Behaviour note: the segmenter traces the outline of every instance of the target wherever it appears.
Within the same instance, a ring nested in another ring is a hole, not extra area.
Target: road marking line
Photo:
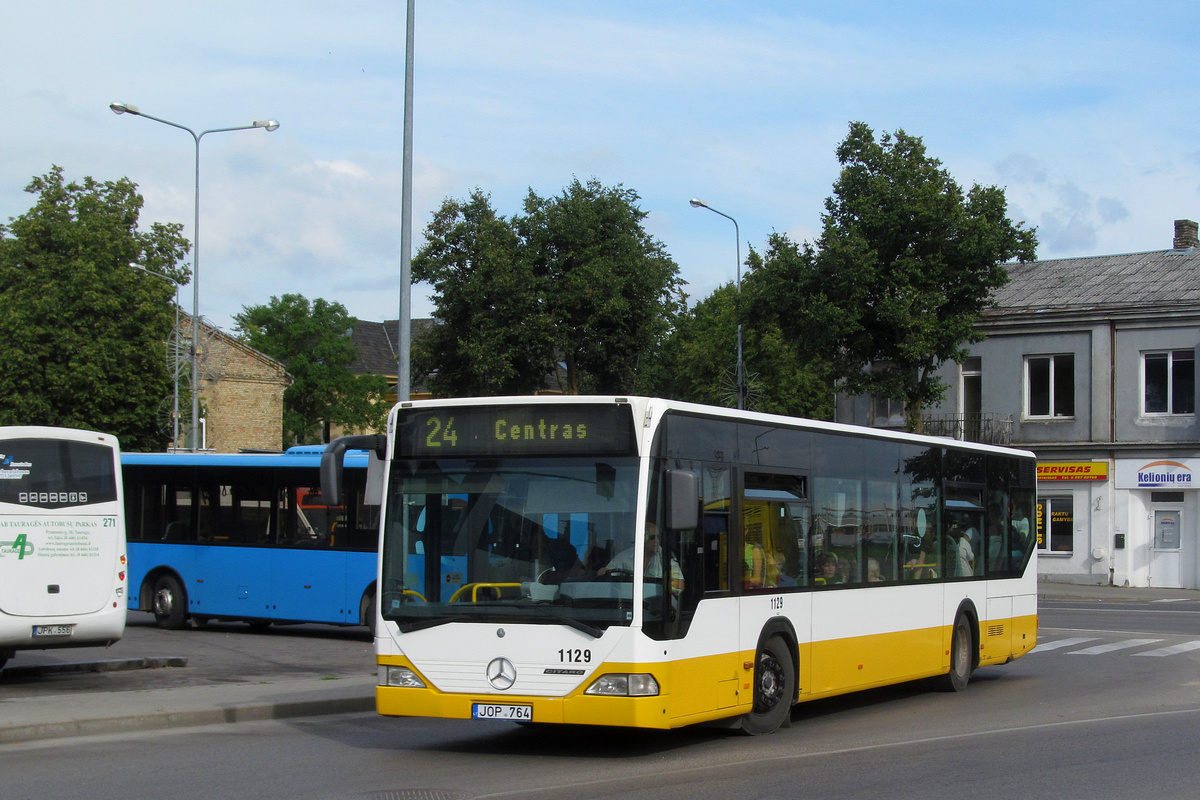
[[[1097,641],[1097,637],[1075,637],[1046,643],[1038,642],[1032,653],[1040,652],[1052,650],[1064,647],[1077,645],[1093,641]]]
[[[1068,654],[1083,655],[1089,655],[1102,654],[1119,650],[1143,646],[1156,643],[1162,641],[1162,639],[1129,639],[1123,641],[1094,646],[1080,650],[1074,651]]]
[[[1136,656],[1167,656],[1191,651],[1200,649],[1200,640],[1195,640],[1149,651],[1132,654]]]

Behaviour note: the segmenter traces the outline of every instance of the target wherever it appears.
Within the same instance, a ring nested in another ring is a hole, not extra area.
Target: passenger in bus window
[[[975,554],[972,545],[972,532],[976,530],[972,527],[958,526],[954,533],[956,540],[955,548],[952,554],[956,561],[956,575],[961,577],[974,575],[974,566]]]
[[[906,558],[904,564],[904,580],[932,580],[937,578],[937,557],[933,550],[924,541],[917,539],[914,544],[913,540],[917,537],[905,536],[906,541]]]
[[[878,559],[872,557],[867,559],[867,574],[866,578],[867,582],[880,582],[884,579],[881,574],[881,568]]]
[[[854,558],[847,555],[838,557],[837,566],[838,583],[858,583],[858,575],[857,564]]]
[[[747,543],[745,547],[743,589],[754,589],[761,588],[767,585],[767,558],[763,547],[756,543]]]
[[[767,553],[766,564],[766,587],[792,587],[798,585],[795,576],[789,573],[787,556],[781,546],[772,549]]]
[[[815,573],[814,584],[819,585],[829,585],[840,584],[843,582],[839,575],[839,569],[838,560],[835,555],[830,553],[821,555],[817,557]]]

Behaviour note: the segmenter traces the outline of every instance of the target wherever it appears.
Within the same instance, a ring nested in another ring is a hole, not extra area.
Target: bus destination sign
[[[556,405],[508,405],[466,406],[402,411],[397,426],[396,457],[452,457],[524,455],[636,455],[631,407],[623,404],[588,405],[578,404]]]

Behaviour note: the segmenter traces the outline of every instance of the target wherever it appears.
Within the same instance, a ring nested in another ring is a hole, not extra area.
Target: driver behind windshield
[[[658,527],[653,522],[647,523],[644,547],[644,576],[650,578],[661,579],[663,575],[662,554],[660,547]],[[621,571],[632,573],[634,568],[635,547],[631,546],[615,555],[608,564],[597,571],[597,575],[601,576],[614,571]],[[672,594],[677,595],[683,590],[684,584],[683,573],[677,560],[673,556],[670,561]]]

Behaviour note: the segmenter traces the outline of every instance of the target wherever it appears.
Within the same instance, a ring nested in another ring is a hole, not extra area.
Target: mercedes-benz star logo
[[[486,673],[489,683],[498,690],[503,691],[507,690],[514,685],[516,678],[516,671],[512,662],[506,658],[494,658],[487,666]]]

